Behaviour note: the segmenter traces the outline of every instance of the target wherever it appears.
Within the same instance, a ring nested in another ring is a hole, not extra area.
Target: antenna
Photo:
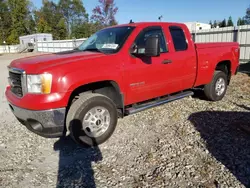
[[[164,17],[162,15],[158,17],[158,19],[161,23],[161,19]]]
[[[135,22],[132,21],[132,18],[129,23],[131,24]]]

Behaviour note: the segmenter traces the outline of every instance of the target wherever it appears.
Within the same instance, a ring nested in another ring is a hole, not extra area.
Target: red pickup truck
[[[195,44],[189,31],[184,24],[156,22],[152,23],[135,23],[120,25],[103,29],[93,35],[77,48],[71,51],[42,55],[14,60],[9,66],[9,85],[6,89],[6,96],[12,111],[19,121],[23,123],[28,129],[37,134],[46,137],[60,137],[68,134],[78,143],[91,146],[103,143],[110,137],[115,129],[118,117],[122,117],[181,98],[193,95],[193,88],[204,88],[204,93],[208,100],[215,101],[221,100],[225,94],[232,75],[237,73],[239,62],[239,44],[231,42],[225,43],[203,43]]]

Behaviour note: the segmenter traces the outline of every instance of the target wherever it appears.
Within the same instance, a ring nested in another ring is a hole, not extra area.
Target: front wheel
[[[220,71],[215,71],[213,79],[210,84],[205,85],[204,90],[205,95],[209,100],[213,101],[217,101],[222,100],[222,99],[225,95],[227,90],[228,81],[227,80],[227,76],[224,72]]]
[[[112,100],[105,96],[100,94],[92,93],[83,93],[71,106],[68,112],[66,122],[67,129],[71,137],[76,142],[81,145],[93,146],[101,144],[107,140],[111,136],[115,129],[117,122],[118,116],[116,107]]]

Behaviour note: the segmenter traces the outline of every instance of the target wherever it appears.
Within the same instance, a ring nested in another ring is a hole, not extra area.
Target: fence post
[[[237,39],[238,44],[239,42],[239,47],[241,44],[240,45],[241,40],[241,35],[240,26],[238,26]],[[240,63],[242,62],[240,61],[239,59]],[[240,60],[240,57],[239,58]]]
[[[37,35],[35,35],[35,39],[34,43],[35,45],[35,49],[34,49],[37,53],[38,51],[38,44]]]
[[[237,42],[240,43],[240,26],[238,26],[237,35]]]

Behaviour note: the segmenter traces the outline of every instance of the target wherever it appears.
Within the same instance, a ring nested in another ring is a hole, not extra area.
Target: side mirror
[[[130,54],[133,54],[134,55],[138,53],[138,46],[137,48],[136,44],[133,44],[131,48],[129,50]]]
[[[146,41],[145,52],[145,56],[151,57],[160,56],[160,40],[158,35],[153,35],[148,37],[147,37]]]

